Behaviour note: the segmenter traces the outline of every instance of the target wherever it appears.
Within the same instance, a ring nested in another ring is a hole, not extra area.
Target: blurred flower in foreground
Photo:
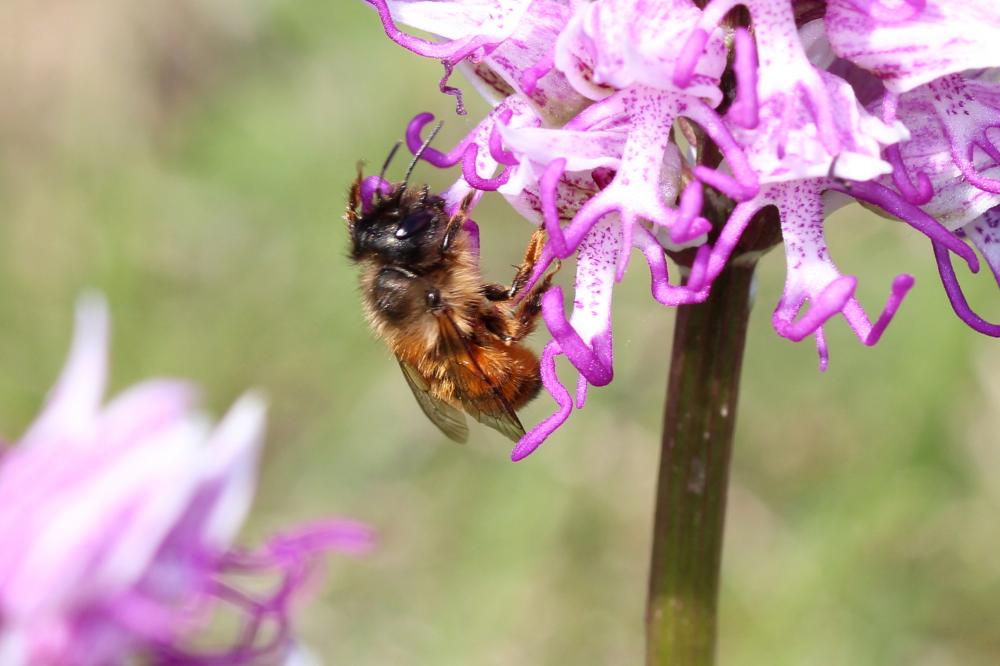
[[[787,260],[786,286],[771,320],[777,333],[795,342],[813,335],[824,370],[829,362],[823,326],[840,313],[864,345],[876,344],[913,284],[911,275],[896,276],[880,314],[872,320],[855,296],[857,278],[839,273],[825,240],[824,221],[836,200],[859,200],[910,226],[931,241],[943,283],[957,314],[975,330],[1000,337],[1000,327],[971,312],[951,265],[956,255],[974,273],[981,266],[969,238],[1000,277],[1000,242],[996,213],[1000,198],[1000,83],[1000,10],[995,0],[833,0],[801,3],[790,0],[712,0],[699,7],[689,0],[487,0],[480,2],[397,0],[367,0],[377,11],[389,38],[416,53],[443,61],[446,71],[441,90],[454,67],[461,68],[495,108],[452,152],[426,151],[422,158],[440,167],[461,163],[462,177],[447,194],[453,202],[470,190],[499,191],[525,216],[546,228],[550,237],[536,277],[554,260],[577,256],[577,279],[572,315],[566,320],[562,290],[554,286],[543,298],[543,315],[553,338],[542,357],[542,379],[560,409],[521,439],[512,458],[524,458],[585,402],[588,385],[605,385],[612,380],[611,290],[625,272],[632,248],[638,249],[650,267],[653,298],[666,305],[703,302],[727,265],[768,250],[759,213],[769,210],[779,226]],[[575,400],[555,375],[554,358],[562,353],[580,373]],[[684,284],[669,283],[664,252],[697,248],[678,256],[688,275]],[[407,145],[415,151],[431,114],[419,114],[407,130]],[[399,29],[400,22],[441,36],[439,42],[417,38]],[[706,186],[728,199],[728,206],[706,207]]]
[[[266,411],[259,396],[243,396],[216,427],[194,409],[195,391],[179,381],[155,380],[136,385],[102,407],[107,371],[108,318],[104,301],[90,296],[78,305],[75,339],[67,364],[45,407],[19,443],[3,452],[0,470],[0,664],[111,665],[138,657],[155,663],[230,664],[281,661],[299,650],[289,628],[292,601],[318,563],[321,551],[363,552],[371,546],[370,529],[352,521],[330,520],[275,537],[257,552],[230,547],[251,503]],[[242,626],[237,637],[220,650],[193,649],[193,639],[224,610],[236,613]],[[274,582],[272,591],[255,595],[238,589],[225,579],[248,575]]]

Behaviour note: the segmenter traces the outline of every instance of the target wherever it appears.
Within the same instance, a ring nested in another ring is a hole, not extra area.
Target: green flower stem
[[[647,611],[647,666],[708,666],[714,663],[719,582],[729,466],[737,408],[740,375],[750,309],[754,262],[746,260],[746,265],[730,265],[715,281],[706,303],[678,307],[667,393],[657,491]]]

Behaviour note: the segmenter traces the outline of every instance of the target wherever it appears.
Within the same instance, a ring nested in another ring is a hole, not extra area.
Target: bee
[[[362,204],[362,167],[349,191],[345,218],[350,239],[350,257],[360,268],[360,287],[365,315],[376,335],[386,343],[399,362],[402,372],[422,411],[449,439],[465,443],[469,434],[464,413],[517,442],[525,433],[516,412],[540,392],[539,358],[521,342],[536,327],[542,293],[547,289],[556,270],[550,272],[524,293],[544,245],[544,230],[535,230],[510,286],[484,283],[479,270],[477,245],[466,226],[472,196],[466,196],[452,215],[447,212],[444,199],[429,192],[428,187],[407,184],[415,164],[433,137],[433,133],[409,164],[403,181],[392,185],[388,193],[375,193],[368,211]],[[383,165],[383,176],[399,143]]]

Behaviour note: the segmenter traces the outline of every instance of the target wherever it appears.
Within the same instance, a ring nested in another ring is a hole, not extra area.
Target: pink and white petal
[[[980,185],[1000,184],[1000,166],[992,156],[978,148],[977,144],[991,144],[998,136],[991,134],[990,127],[1000,122],[1000,85],[964,79],[956,76],[939,80],[900,96],[896,111],[898,119],[908,126],[913,138],[900,144],[898,151],[906,177],[912,182],[925,178],[933,191],[932,198],[923,205],[923,209],[951,230],[959,229],[1000,203],[1000,192],[984,189]],[[976,185],[965,176],[973,172]]]
[[[632,226],[641,218],[663,226],[671,226],[678,217],[676,212],[669,207],[664,198],[664,177],[678,177],[676,170],[665,170],[665,164],[677,155],[670,145],[673,121],[688,99],[674,93],[635,86],[619,93],[626,109],[631,109],[631,121],[618,170],[610,184],[588,201],[564,232],[569,242],[564,244],[568,252],[572,251],[602,217],[614,212],[620,213],[623,247],[631,247]],[[624,271],[627,253],[620,253],[618,272],[620,277]]]
[[[447,154],[428,146],[420,157],[435,166],[446,167],[462,162],[462,180],[454,184],[445,197],[450,204],[458,201],[472,189],[493,191],[506,184],[516,175],[516,158],[506,153],[502,145],[500,129],[507,126],[514,128],[539,125],[542,121],[532,107],[520,96],[512,96],[505,99],[495,108]],[[423,128],[435,119],[431,113],[421,113],[412,119],[406,130],[406,142],[409,149],[415,154],[419,151],[424,141],[421,135]],[[501,166],[502,160],[504,169],[497,173],[497,168]]]
[[[494,70],[486,60],[475,61],[463,60],[456,67],[469,81],[473,87],[490,106],[495,107],[505,99],[518,93],[500,74]]]
[[[562,289],[555,285],[543,297],[542,316],[554,340],[568,359],[591,385],[604,386],[612,380],[611,317],[611,302],[617,260],[622,248],[621,234],[617,228],[616,220],[604,219],[596,224],[581,243],[577,258],[577,267],[573,309],[570,319],[566,319],[563,308]]]
[[[835,52],[882,78],[887,88],[895,93],[903,93],[940,77],[970,69],[1000,66],[1000,11],[995,0],[927,0],[904,21],[895,17],[881,18],[856,0],[829,0],[825,18],[830,42]],[[920,5],[907,3],[910,8],[915,9]]]
[[[827,91],[827,97],[832,109],[838,149],[835,153],[830,151],[816,124],[815,115],[798,96],[779,92],[761,98],[759,125],[751,130],[735,127],[734,132],[738,140],[748,147],[747,157],[763,184],[824,177],[830,174],[853,180],[867,180],[891,172],[892,166],[881,157],[882,147],[908,138],[907,128],[901,122],[885,123],[865,110],[858,102],[850,85],[838,77],[823,72],[819,74]],[[774,78],[774,74],[761,73],[762,79]]]
[[[49,395],[44,410],[21,439],[20,447],[60,447],[78,445],[88,441],[88,434],[92,433],[107,381],[109,322],[107,304],[103,297],[96,294],[87,294],[77,303],[74,335],[70,353],[59,379]]]
[[[398,36],[388,35],[395,41],[421,55],[438,58],[449,57],[444,51],[449,46],[456,49],[462,41],[477,39],[486,44],[500,43],[514,33],[532,3],[532,0],[465,0],[458,2],[443,0],[385,0],[394,21],[444,38],[452,43],[433,44],[427,48],[408,35]],[[367,0],[371,4],[376,5],[382,2]]]
[[[836,314],[843,314],[852,330],[864,345],[875,345],[913,284],[913,278],[907,275],[898,276],[894,281],[885,306],[874,325],[854,295],[857,282],[855,278],[841,275],[830,258],[823,231],[824,213],[822,194],[828,184],[823,178],[809,181],[768,185],[762,191],[762,196],[779,209],[787,266],[787,274],[784,292],[771,320],[778,334],[797,342],[812,334],[816,334],[821,370],[825,370],[828,363],[828,353],[823,335],[823,325]],[[806,303],[809,309],[802,314]]]
[[[788,107],[777,117],[788,119],[797,105],[808,109],[814,119],[820,140],[829,153],[838,153],[840,148],[835,125],[835,113],[818,69],[810,63],[799,35],[791,2],[787,0],[711,0],[683,47],[675,68],[673,79],[678,85],[687,85],[692,79],[692,73],[705,52],[705,45],[713,31],[717,29],[725,15],[738,4],[746,6],[750,13],[759,64],[757,86],[757,94],[762,103],[765,99],[778,100],[781,107]],[[741,76],[742,81],[752,82],[755,77]],[[778,136],[778,147],[783,145],[784,139]],[[747,98],[746,93],[740,93],[741,98]]]
[[[447,83],[456,65],[468,58],[480,60],[502,44],[516,29],[525,15],[531,0],[474,0],[470,2],[429,2],[421,0],[366,0],[377,12],[387,36],[400,45],[420,55],[440,59],[444,67],[444,75],[438,84],[441,91],[456,97],[456,112],[460,115],[466,114],[461,90]],[[438,35],[443,32],[454,36],[444,41],[432,41],[408,34],[398,27],[399,21]]]
[[[579,10],[587,14],[581,24],[586,38],[590,40],[589,51],[594,54],[592,78],[595,83],[623,89],[633,85],[641,85],[679,92],[701,98],[715,106],[722,100],[718,84],[726,63],[726,53],[721,31],[714,31],[705,46],[706,53],[699,61],[691,81],[682,89],[675,85],[670,77],[663,74],[671,71],[687,36],[699,20],[701,13],[690,0],[671,0],[656,2],[645,0],[610,1],[604,0],[592,3]]]
[[[162,428],[168,427],[190,413],[200,393],[191,383],[178,380],[159,379],[145,382],[129,388],[110,401],[101,412],[96,437],[101,447],[116,451],[121,447],[140,442]]]
[[[569,320],[565,318],[562,288],[555,286],[543,295],[542,314],[553,338],[546,346],[541,358],[541,374],[544,386],[559,406],[556,412],[530,430],[514,448],[511,459],[518,461],[529,455],[568,419],[575,402],[555,372],[555,357],[564,354],[580,374],[576,404],[577,409],[584,406],[587,385],[603,386],[613,379],[613,363],[611,321],[611,301],[618,255],[621,251],[621,237],[612,218],[598,223],[581,243],[578,255],[573,311]]]
[[[465,70],[478,79],[472,82],[481,90],[492,89],[503,98],[504,88],[521,94],[549,124],[560,125],[581,111],[589,101],[575,90],[563,74],[547,63],[553,58],[555,43],[571,15],[570,7],[564,2],[549,0],[535,0],[530,11],[521,21],[517,29],[479,64],[470,63]]]
[[[593,100],[601,100],[613,94],[615,90],[612,86],[595,79],[595,68],[600,55],[589,35],[593,30],[593,12],[592,5],[580,4],[567,25],[561,32],[556,42],[553,60],[554,67],[564,75],[572,87],[583,97]]]
[[[545,165],[559,158],[566,159],[565,169],[570,172],[589,170],[603,166],[617,170],[626,141],[626,134],[620,131],[579,131],[538,127],[516,127],[501,126],[500,131],[509,150],[522,162],[529,161]]]
[[[590,172],[569,172],[561,175],[555,188],[554,197],[555,214],[561,224],[568,224],[584,204],[597,193],[598,189]],[[505,185],[500,191],[515,210],[529,221],[537,225],[545,223],[541,196],[537,182],[522,188],[514,194],[508,194]],[[539,275],[548,269],[539,267]]]
[[[176,521],[170,539],[182,539],[188,544],[199,544],[209,552],[219,552],[229,547],[248,514],[256,483],[258,461],[263,443],[266,405],[261,397],[251,393],[244,396],[237,401],[212,433],[204,446],[203,459],[200,464],[197,490],[184,517]]]
[[[4,601],[6,613],[23,617],[114,593],[137,581],[177,516],[183,511],[197,480],[192,472],[199,438],[205,435],[205,425],[181,421],[120,452],[114,459],[94,466],[86,455],[77,457],[76,463],[91,473],[83,481],[26,506],[5,506],[5,511],[22,511],[19,538],[26,548],[4,564],[0,578],[0,596]]]
[[[978,218],[960,229],[978,248],[995,276],[1000,287],[1000,205],[987,211]]]
[[[627,63],[636,82],[651,86],[685,93],[703,100],[714,108],[720,103],[722,98],[719,81],[726,66],[728,55],[722,30],[712,31],[690,80],[683,88],[676,86],[672,76],[665,76],[666,72],[671,72],[684,47],[685,40],[700,19],[702,12],[690,0],[670,0],[666,2],[644,2],[646,9],[640,19],[633,24],[633,37],[627,44]]]
[[[617,227],[617,220],[610,216],[597,224],[581,243],[577,253],[573,311],[569,320],[570,324],[583,341],[596,351],[599,346],[607,344],[608,363],[610,367],[610,355],[612,296],[617,261],[623,248],[621,235]],[[587,372],[577,364],[578,369],[591,379]],[[590,382],[596,385],[602,385],[594,380]],[[576,363],[571,355],[569,361]]]
[[[1000,180],[995,170],[1000,164],[1000,151],[996,142],[1000,137],[1000,84],[983,82],[957,75],[952,75],[933,81],[927,85],[930,101],[950,146],[951,157],[964,178],[977,188],[1000,195]]]

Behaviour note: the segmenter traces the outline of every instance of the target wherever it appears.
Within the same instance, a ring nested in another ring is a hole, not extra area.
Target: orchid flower
[[[102,299],[90,296],[79,303],[74,343],[64,370],[44,409],[17,444],[6,450],[0,460],[0,520],[6,545],[0,549],[0,663],[9,664],[98,665],[140,658],[156,663],[223,664],[274,662],[298,649],[291,628],[291,603],[326,549],[360,553],[371,546],[371,532],[366,526],[347,520],[328,520],[275,537],[258,552],[234,548],[233,542],[251,503],[264,426],[265,406],[260,397],[250,393],[239,400],[217,426],[194,409],[195,391],[188,383],[153,379],[129,389],[106,405],[102,405],[107,375],[108,316]],[[217,613],[228,612],[242,619],[242,632],[227,646],[211,653],[192,648],[191,638]],[[253,594],[238,589],[228,578],[235,575],[277,580],[273,591]]]
[[[879,316],[870,319],[855,296],[857,279],[836,269],[823,235],[830,206],[854,199],[879,209],[930,239],[948,295],[963,321],[986,334],[1000,335],[1000,328],[971,312],[963,298],[951,263],[956,255],[973,272],[980,270],[974,244],[998,276],[997,210],[1000,205],[1000,97],[995,68],[1000,68],[1000,8],[989,0],[833,0],[805,3],[788,0],[711,0],[701,9],[689,0],[477,1],[366,0],[376,8],[388,35],[403,47],[465,71],[494,107],[485,120],[447,154],[428,150],[423,158],[439,166],[462,162],[463,173],[449,197],[452,202],[472,189],[499,192],[532,223],[544,225],[549,239],[535,277],[543,275],[551,261],[576,256],[577,272],[572,314],[565,316],[562,290],[555,286],[543,297],[542,314],[552,336],[542,356],[542,380],[559,408],[514,447],[515,460],[530,454],[585,401],[588,386],[604,385],[612,380],[611,291],[626,270],[632,248],[638,248],[650,267],[654,299],[669,306],[705,301],[720,273],[744,254],[768,249],[746,245],[765,209],[776,210],[787,261],[787,282],[772,320],[777,333],[794,341],[815,335],[822,369],[829,364],[823,326],[840,313],[863,344],[876,344],[915,281],[908,275],[896,276]],[[554,358],[564,354],[579,374],[575,399],[556,376]],[[710,220],[707,187],[729,201],[728,218]],[[682,251],[684,284],[670,284],[665,257]],[[415,150],[426,116],[417,116],[408,133],[408,145]],[[440,40],[422,40],[401,30],[403,24],[440,36]]]

